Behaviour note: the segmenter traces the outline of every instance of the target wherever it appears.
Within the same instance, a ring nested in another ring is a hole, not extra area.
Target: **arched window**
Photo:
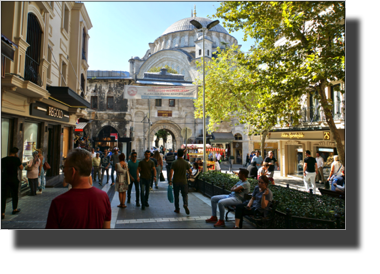
[[[83,27],[83,31],[82,46],[82,59],[87,61],[86,58],[86,33],[84,28]]]
[[[40,60],[41,44],[42,31],[37,18],[33,13],[28,13],[27,34],[27,42],[30,46],[27,48],[25,60],[25,72],[24,79],[32,82],[42,87],[42,82],[39,73]]]
[[[237,140],[242,140],[242,135],[238,133],[234,135],[236,141]]]
[[[85,79],[83,74],[81,74],[81,84],[82,94],[84,94],[85,90]],[[83,97],[85,96],[80,95]]]

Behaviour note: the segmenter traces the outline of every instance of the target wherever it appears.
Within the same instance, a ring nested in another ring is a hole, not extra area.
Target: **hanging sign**
[[[171,99],[197,99],[198,91],[198,86],[138,86],[124,85],[124,99],[166,99],[164,98]]]

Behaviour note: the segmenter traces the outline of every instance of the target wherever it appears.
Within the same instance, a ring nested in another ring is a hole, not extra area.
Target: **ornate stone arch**
[[[173,122],[164,120],[161,121],[158,121],[153,124],[150,129],[150,138],[149,143],[152,143],[154,139],[155,134],[161,129],[166,129],[173,133],[176,142],[176,146],[178,150],[184,142],[181,132],[182,128],[177,124]]]
[[[29,5],[28,8],[28,13],[33,13],[37,18],[41,28],[42,33],[44,33],[45,27],[45,23],[42,15],[40,11],[37,7],[33,5]],[[41,45],[43,45],[42,43]]]

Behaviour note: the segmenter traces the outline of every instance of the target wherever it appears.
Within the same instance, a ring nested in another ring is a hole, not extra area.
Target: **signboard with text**
[[[124,99],[184,99],[197,99],[198,91],[198,86],[140,86],[124,85]]]
[[[157,112],[157,116],[168,117],[172,117],[172,111],[168,111],[158,110]]]

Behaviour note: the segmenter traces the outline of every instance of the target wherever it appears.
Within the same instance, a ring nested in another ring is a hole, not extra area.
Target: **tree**
[[[345,32],[344,18],[345,12],[345,2],[329,2],[222,2],[214,16],[225,20],[224,24],[230,31],[243,30],[245,34],[244,40],[248,37],[254,38],[256,42],[251,48],[249,54],[239,54],[239,63],[257,75],[256,85],[261,86],[266,86],[269,90],[287,95],[294,99],[314,92],[325,114],[327,123],[337,146],[337,150],[343,165],[345,164],[345,150],[333,119],[332,108],[333,104],[332,100],[326,98],[325,89],[336,81],[345,81],[345,46],[344,42]],[[267,97],[272,101],[271,95]],[[344,94],[344,89],[339,91]]]
[[[170,135],[170,133],[163,129],[160,129],[156,134],[155,132],[156,140],[156,147],[158,147],[158,143],[160,138],[162,138],[164,143],[164,147],[166,146],[167,138],[168,135]]]
[[[257,71],[250,71],[247,66],[241,64],[240,60],[244,54],[238,50],[237,46],[233,46],[221,51],[218,47],[218,54],[206,63],[206,93],[205,97],[207,114],[205,115],[209,117],[208,131],[213,131],[223,122],[228,122],[236,118],[240,124],[245,124],[248,135],[257,134],[261,134],[262,150],[263,154],[265,139],[270,129],[278,123],[288,123],[290,117],[297,121],[299,116],[298,111],[300,106],[298,102],[297,98],[290,96],[286,93],[278,92],[274,93],[270,90],[269,85],[257,85],[258,81],[262,83],[266,81],[260,80],[266,69],[265,67]],[[201,86],[199,90],[198,99],[194,101],[195,109],[195,117],[200,119],[203,115],[203,87],[201,83],[201,79],[197,79],[195,83]],[[198,63],[198,69],[202,71],[202,65]],[[276,105],[275,108],[267,107]]]

